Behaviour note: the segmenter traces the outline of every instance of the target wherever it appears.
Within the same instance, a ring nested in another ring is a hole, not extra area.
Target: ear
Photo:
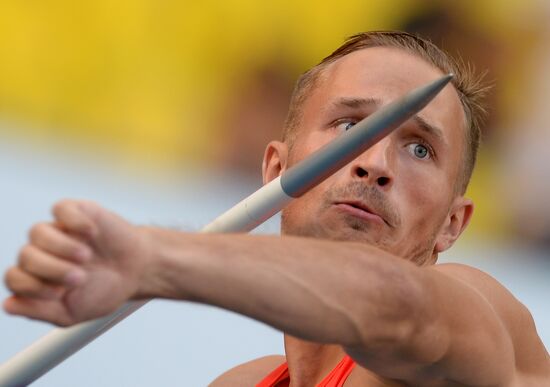
[[[438,235],[434,248],[434,253],[436,254],[444,251],[451,247],[465,229],[469,223],[473,213],[474,207],[473,203],[470,199],[459,196],[454,200],[449,213]]]
[[[286,170],[288,159],[288,147],[286,143],[278,141],[271,141],[267,146],[264,155],[262,166],[263,183],[266,184],[280,175]]]

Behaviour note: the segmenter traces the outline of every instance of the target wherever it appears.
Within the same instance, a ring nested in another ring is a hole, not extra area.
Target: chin
[[[380,229],[377,225],[369,224],[363,221],[354,219],[343,222],[317,222],[295,227],[288,224],[282,225],[282,232],[285,234],[337,241],[356,242],[363,243],[387,250],[390,241],[388,235],[383,235]]]

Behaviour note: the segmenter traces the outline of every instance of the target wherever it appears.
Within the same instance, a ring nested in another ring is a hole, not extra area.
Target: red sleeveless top
[[[355,363],[347,354],[338,364],[316,387],[342,387],[353,369],[355,365]],[[259,383],[255,387],[272,387],[283,381],[289,380],[288,366],[286,362],[278,367]]]

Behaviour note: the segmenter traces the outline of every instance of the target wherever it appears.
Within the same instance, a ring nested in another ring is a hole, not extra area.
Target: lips
[[[385,219],[380,215],[367,206],[366,204],[360,201],[338,201],[333,204],[338,208],[338,209],[351,215],[362,219],[367,221],[371,221],[375,222],[389,225]]]

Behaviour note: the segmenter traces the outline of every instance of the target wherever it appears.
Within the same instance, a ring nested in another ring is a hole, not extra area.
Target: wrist
[[[187,233],[155,227],[144,226],[139,227],[140,239],[143,243],[143,262],[134,299],[158,298],[177,299],[189,299],[186,276],[190,270],[192,246],[196,244],[192,237],[199,234]]]
[[[145,299],[158,297],[155,293],[155,275],[158,271],[155,267],[155,250],[156,228],[147,226],[136,226],[139,242],[138,246],[139,266],[137,277],[136,289],[132,299]]]

